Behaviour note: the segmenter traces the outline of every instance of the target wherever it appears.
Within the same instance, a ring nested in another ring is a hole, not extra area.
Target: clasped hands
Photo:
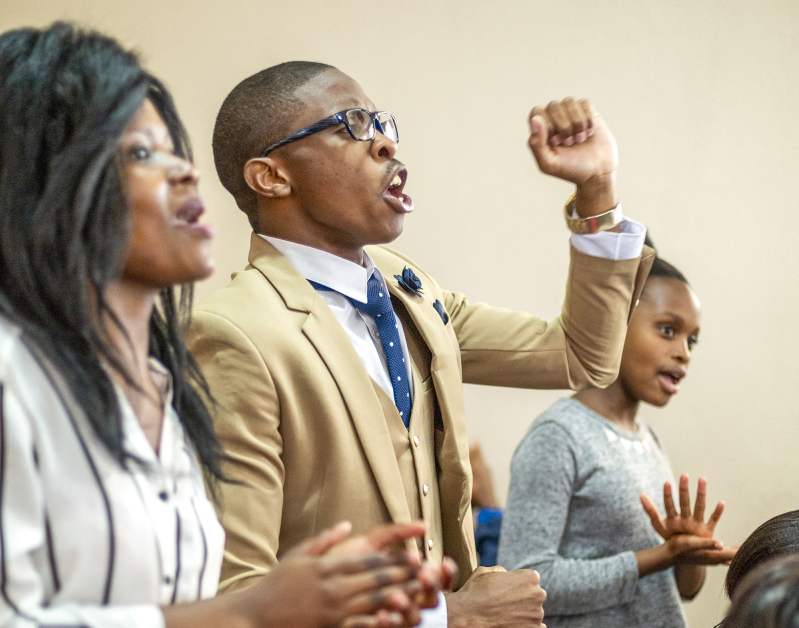
[[[666,517],[662,518],[652,500],[645,494],[640,495],[641,503],[655,530],[664,540],[661,545],[636,553],[639,564],[639,572],[641,576],[677,565],[702,565],[729,564],[738,548],[725,547],[722,542],[714,538],[715,528],[724,510],[724,502],[719,502],[709,518],[705,521],[707,479],[699,478],[695,505],[692,513],[689,486],[689,476],[683,473],[679,482],[679,513],[675,505],[670,481],[664,484],[664,504]]]
[[[253,586],[221,596],[232,601],[235,597],[234,612],[242,619],[241,626],[293,628],[390,628],[416,626],[420,619],[420,609],[437,606],[439,592],[452,586],[457,574],[457,565],[447,557],[442,563],[422,562],[417,548],[410,549],[406,544],[425,532],[424,522],[385,525],[363,535],[346,539],[352,527],[348,522],[343,522],[306,541],[287,553],[275,567],[265,574]]]

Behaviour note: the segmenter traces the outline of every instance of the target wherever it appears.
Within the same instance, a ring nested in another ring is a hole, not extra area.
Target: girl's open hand
[[[654,529],[663,539],[674,564],[714,564],[729,563],[737,549],[724,547],[722,542],[714,539],[715,528],[724,510],[724,503],[719,501],[709,518],[705,521],[707,479],[703,477],[699,478],[695,505],[692,513],[689,486],[689,478],[687,474],[680,476],[679,489],[680,512],[675,505],[670,481],[664,484],[664,505],[667,517],[662,518],[656,507],[649,497],[643,494],[640,497],[642,505],[649,518]]]

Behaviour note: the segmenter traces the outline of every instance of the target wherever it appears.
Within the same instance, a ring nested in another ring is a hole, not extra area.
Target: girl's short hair
[[[686,278],[678,269],[668,262],[663,259],[657,254],[649,274],[649,277],[658,277],[676,279],[686,284],[689,283]],[[657,249],[647,233],[645,240],[646,245],[654,249]]]

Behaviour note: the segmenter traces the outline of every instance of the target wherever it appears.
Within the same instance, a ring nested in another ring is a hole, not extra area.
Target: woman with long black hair
[[[212,273],[211,227],[202,221],[204,209],[197,192],[198,176],[185,134],[167,89],[112,39],[58,22],[46,30],[20,29],[0,35],[0,626],[268,626],[397,625],[414,623],[422,596],[435,597],[440,572],[419,568],[408,554],[375,550],[422,533],[422,525],[395,526],[341,546],[348,529],[346,523],[312,540],[247,589],[215,598],[224,537],[204,488],[222,479],[221,452],[201,395],[209,395],[203,378],[180,338],[191,303],[191,283]]]

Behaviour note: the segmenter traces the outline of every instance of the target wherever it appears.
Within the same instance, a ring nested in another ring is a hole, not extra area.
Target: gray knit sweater
[[[548,596],[544,608],[548,628],[683,628],[687,625],[672,569],[639,578],[634,552],[662,543],[641,506],[638,495],[645,492],[663,512],[663,482],[673,480],[668,460],[652,430],[641,424],[637,433],[627,433],[573,399],[563,398],[537,418],[513,455],[510,490],[500,538],[499,563],[508,569],[531,568],[538,570]]]

